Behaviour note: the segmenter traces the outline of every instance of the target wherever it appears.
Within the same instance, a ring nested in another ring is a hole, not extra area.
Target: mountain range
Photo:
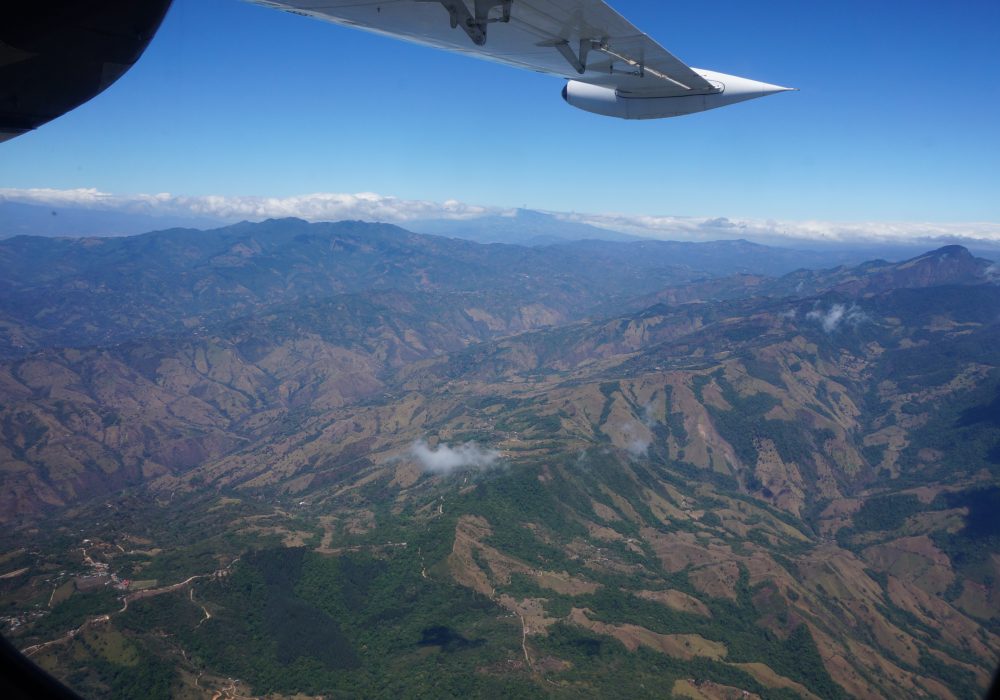
[[[525,247],[419,235],[388,225],[275,220],[208,231],[173,230],[120,239],[16,238],[0,241],[0,479],[0,512],[8,529],[0,569],[7,633],[37,661],[90,695],[264,694],[558,697],[977,697],[986,689],[1000,649],[1000,534],[992,515],[1000,505],[1000,295],[995,264],[952,245],[904,261],[823,267],[793,252],[747,243],[575,242]]]
[[[404,225],[409,231],[485,243],[501,243],[529,246],[541,246],[580,241],[639,242],[674,237],[690,242],[692,235],[699,241],[734,240],[734,234],[752,237],[756,243],[797,254],[803,267],[819,267],[842,264],[852,265],[878,258],[894,261],[906,260],[929,248],[951,245],[967,246],[976,256],[995,259],[1000,255],[1000,245],[989,239],[958,233],[946,236],[888,239],[873,234],[866,236],[855,231],[845,240],[812,237],[784,232],[779,224],[760,224],[747,231],[725,218],[680,220],[678,230],[643,230],[641,218],[631,223],[626,215],[605,225],[585,224],[577,213],[549,212],[520,208],[497,213],[467,212],[455,218],[428,218],[409,220]],[[119,198],[99,193],[86,193],[93,201],[89,207],[83,204],[41,203],[31,199],[22,202],[23,193],[0,193],[0,240],[21,235],[74,238],[131,236],[174,228],[212,229],[237,223],[240,217],[236,214],[247,202],[237,202],[216,212],[210,197],[199,206],[180,198],[169,205],[170,195]],[[257,221],[267,218],[256,213],[268,209],[268,202],[260,202],[244,210]],[[366,221],[380,221],[377,210],[358,211]],[[388,220],[396,221],[407,213],[391,209],[384,213]],[[321,217],[313,210],[312,220],[333,220],[339,217]],[[689,227],[693,222],[700,222],[693,234]],[[297,206],[291,202],[283,209],[294,210]],[[643,231],[639,236],[628,230]]]

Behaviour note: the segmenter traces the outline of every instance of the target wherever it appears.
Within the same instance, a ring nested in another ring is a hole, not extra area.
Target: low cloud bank
[[[184,196],[167,193],[123,195],[103,192],[95,188],[59,189],[0,189],[0,200],[47,206],[120,211],[150,215],[216,218],[221,222],[296,217],[311,221],[335,221],[349,219],[405,224],[412,221],[435,219],[467,220],[489,215],[514,215],[513,209],[474,205],[454,200],[442,201],[410,200],[374,193],[316,193],[285,197],[225,196]],[[698,241],[745,238],[762,242],[807,241],[818,244],[857,243],[942,245],[954,241],[1000,243],[1000,222],[939,223],[921,222],[860,222],[794,221],[717,217],[693,217],[545,212],[559,219],[654,239]]]
[[[434,448],[429,447],[426,441],[420,439],[410,447],[410,455],[418,461],[425,472],[436,474],[448,474],[460,470],[484,470],[495,466],[501,455],[499,451],[480,447],[476,442],[468,442],[453,448],[443,443]]]
[[[555,214],[558,218],[655,239],[699,241],[726,239],[747,239],[765,243],[785,240],[806,241],[818,244],[912,244],[942,245],[957,241],[1000,242],[1000,222],[941,223],[933,222],[836,222],[815,220],[795,221],[753,219],[747,218],[651,216],[611,214],[575,214]]]
[[[835,303],[826,311],[815,309],[807,313],[806,318],[819,322],[826,333],[831,333],[844,323],[855,326],[869,319],[867,314],[854,304],[848,307],[844,304]]]
[[[406,200],[374,193],[318,193],[286,197],[224,196],[181,196],[168,193],[125,195],[106,193],[93,188],[63,190],[49,189],[0,189],[0,200],[47,206],[124,212],[158,216],[191,216],[215,218],[221,221],[260,220],[275,218],[296,217],[311,221],[361,220],[398,223],[426,219],[465,219],[508,212],[499,209],[470,205],[455,201],[436,202],[419,200]]]

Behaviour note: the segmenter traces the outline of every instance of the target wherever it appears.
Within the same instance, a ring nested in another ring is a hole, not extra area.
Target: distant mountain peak
[[[949,273],[957,276],[956,281],[963,281],[961,277],[968,277],[967,281],[972,281],[972,278],[982,278],[985,274],[985,270],[990,266],[991,262],[987,260],[975,257],[968,249],[961,245],[953,244],[933,250],[900,263],[894,267],[898,270],[905,270],[910,268],[931,266],[947,269]]]
[[[950,244],[916,257],[918,259],[932,257],[946,259],[951,258],[967,260],[975,259],[972,253],[964,246],[956,244]]]
[[[290,216],[288,217],[270,218],[260,222],[262,224],[278,224],[301,225],[309,225],[309,222],[299,217]],[[253,224],[256,222],[246,221],[241,222],[241,224]]]
[[[431,234],[463,239],[481,243],[504,243],[529,246],[539,246],[587,240],[613,241],[620,242],[641,240],[639,237],[563,218],[555,214],[524,208],[517,208],[511,213],[494,214],[468,219],[439,219],[408,222],[407,228],[418,233]]]

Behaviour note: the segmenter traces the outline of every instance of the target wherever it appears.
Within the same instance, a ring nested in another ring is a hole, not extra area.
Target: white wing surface
[[[676,97],[713,93],[717,88],[600,0],[249,0],[257,4],[388,35],[452,51],[612,89],[627,94],[646,97]]]

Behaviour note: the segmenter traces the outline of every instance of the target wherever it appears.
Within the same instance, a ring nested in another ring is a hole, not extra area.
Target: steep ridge
[[[635,308],[640,308],[660,302],[674,304],[696,301],[714,301],[752,296],[783,297],[809,297],[825,291],[835,291],[854,296],[898,289],[953,285],[980,284],[1000,279],[1000,268],[992,261],[975,257],[965,247],[952,245],[935,250],[898,263],[875,260],[857,266],[844,265],[829,269],[799,269],[776,278],[746,273],[667,287],[652,294],[636,298],[633,302]]]
[[[3,387],[0,417],[5,439],[0,451],[3,487],[0,512],[6,521],[103,494],[165,474],[180,472],[228,453],[250,440],[267,440],[291,418],[355,404],[384,390],[389,372],[411,362],[455,350],[489,338],[551,323],[556,314],[537,304],[520,302],[503,294],[456,293],[443,294],[383,292],[360,296],[351,294],[294,306],[280,306],[252,318],[230,322],[191,336],[135,341],[107,348],[51,350],[0,365],[0,383]]]
[[[380,291],[431,292],[513,290],[548,308],[560,321],[583,317],[593,305],[691,278],[690,269],[638,260],[623,264],[594,255],[499,244],[487,245],[411,233],[395,226],[354,222],[311,224],[295,219],[239,224],[211,231],[177,229],[124,238],[59,239],[18,237],[0,241],[0,355],[17,356],[42,347],[105,345],[143,337],[180,333],[253,313],[267,306],[342,294]]]

